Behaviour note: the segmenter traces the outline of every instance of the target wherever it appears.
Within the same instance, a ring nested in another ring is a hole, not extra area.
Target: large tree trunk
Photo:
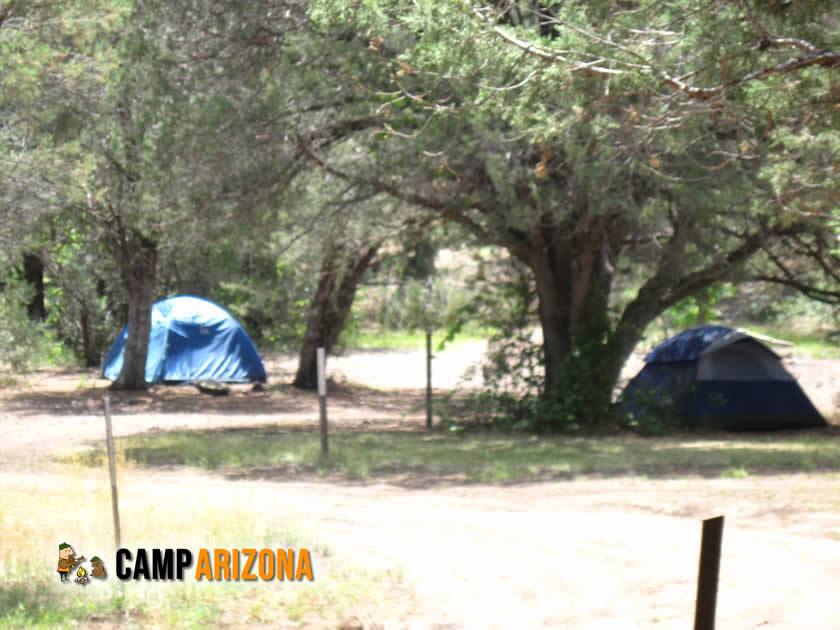
[[[342,268],[336,259],[340,257],[340,252],[328,256],[323,263],[319,283],[311,304],[306,330],[300,351],[298,369],[292,385],[307,390],[317,389],[317,347],[324,347],[326,356],[331,351],[345,325],[359,285],[366,271],[373,261],[378,249],[378,243],[360,253],[358,257]]]
[[[100,362],[100,356],[96,349],[89,313],[86,305],[81,304],[80,324],[82,335],[82,345],[83,357],[86,367],[90,368],[97,367]]]
[[[522,258],[533,270],[539,305],[539,317],[543,335],[543,353],[545,373],[544,399],[563,398],[567,401],[575,400],[594,415],[604,415],[610,404],[613,387],[625,359],[611,343],[611,323],[609,319],[609,298],[614,271],[609,262],[607,248],[619,238],[618,227],[608,230],[608,216],[586,219],[584,225],[578,225],[572,236],[561,237],[546,228],[529,233],[530,247]]]
[[[44,279],[44,266],[42,260],[38,255],[28,253],[24,255],[23,264],[23,274],[26,281],[33,286],[35,293],[32,299],[28,305],[28,316],[31,321],[42,321],[46,318]]]
[[[589,424],[608,417],[614,392],[624,365],[643,336],[645,330],[654,319],[680,299],[710,284],[721,276],[726,268],[691,273],[681,276],[662,269],[643,286],[638,295],[624,310],[617,322],[610,321],[609,296],[613,275],[613,270],[602,250],[604,241],[599,245],[594,238],[586,242],[563,242],[560,247],[534,247],[529,260],[534,273],[539,301],[539,312],[542,329],[545,370],[544,399],[564,401],[577,411],[576,421]],[[556,418],[558,425],[563,425],[568,418]],[[542,428],[552,428],[552,418]]]
[[[636,298],[626,306],[617,321],[610,321],[609,298],[614,271],[609,259],[619,254],[624,233],[621,226],[606,215],[600,217],[586,216],[572,226],[542,227],[531,232],[511,250],[533,270],[539,302],[539,315],[542,328],[545,375],[543,397],[549,401],[561,401],[560,408],[578,413],[577,421],[592,422],[607,415],[621,370],[650,323],[665,310],[688,296],[696,295],[727,276],[762,246],[762,233],[748,234],[726,254],[693,271],[679,269],[685,242],[676,228],[654,273],[640,289]],[[557,418],[561,425],[568,418]]]
[[[545,384],[544,395],[561,384],[562,364],[571,353],[572,347],[569,306],[570,282],[570,267],[567,255],[558,256],[547,249],[538,254],[534,253],[532,267],[534,275],[538,300],[538,309],[543,339],[543,355],[545,374]]]
[[[137,390],[146,389],[145,370],[151,324],[151,312],[154,301],[157,257],[156,243],[138,235],[133,248],[124,247],[120,256],[121,274],[128,301],[128,332],[124,350],[123,365],[119,376],[112,386],[115,389],[126,389]]]

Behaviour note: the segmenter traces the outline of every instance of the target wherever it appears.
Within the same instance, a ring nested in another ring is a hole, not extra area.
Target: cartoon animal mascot
[[[106,576],[106,572],[102,560],[97,556],[91,557],[91,562],[93,566],[93,569],[90,575],[95,578],[100,578],[104,579]]]

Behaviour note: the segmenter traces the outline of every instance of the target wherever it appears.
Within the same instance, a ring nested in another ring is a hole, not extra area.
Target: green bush
[[[482,369],[484,389],[479,393],[470,392],[457,398],[457,405],[450,401],[439,409],[442,418],[451,423],[461,421],[480,426],[491,426],[505,430],[537,432],[554,431],[577,431],[584,422],[603,411],[592,407],[593,395],[584,379],[576,378],[586,353],[576,352],[560,369],[560,387],[546,391],[544,358],[542,344],[534,339],[535,305],[535,291],[529,274],[522,264],[512,260],[498,259],[481,266],[472,281],[472,295],[449,314],[447,339],[451,339],[470,323],[494,331],[489,340],[487,357]]]
[[[27,282],[11,277],[0,293],[0,365],[0,371],[10,371],[14,373],[26,372],[38,367],[42,363],[51,341],[44,326],[37,322],[30,321],[26,307],[35,292]]]

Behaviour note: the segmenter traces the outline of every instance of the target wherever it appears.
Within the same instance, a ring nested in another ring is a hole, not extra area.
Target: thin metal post
[[[716,602],[718,589],[719,573],[724,516],[703,520],[696,606],[694,630],[714,630],[715,624]]]
[[[427,428],[432,428],[433,422],[432,397],[432,333],[430,329],[427,329],[426,334],[426,420]]]
[[[325,350],[322,346],[317,349],[318,392],[319,399],[320,417],[321,449],[325,456],[328,452],[328,434],[327,411],[327,398],[325,368]]]
[[[107,394],[104,398],[107,451],[108,451],[112,506],[116,545],[117,549],[121,548],[121,537],[116,476],[115,457],[110,414],[110,400]]]

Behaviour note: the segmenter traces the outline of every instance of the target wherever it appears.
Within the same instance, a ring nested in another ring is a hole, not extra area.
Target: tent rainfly
[[[266,383],[266,372],[259,354],[245,331],[229,312],[208,300],[192,296],[176,296],[153,304],[151,327],[144,379],[149,383],[165,383],[172,384],[211,381],[223,383]],[[116,381],[122,368],[124,349],[127,333],[127,326],[112,345],[103,362],[103,376]]]
[[[825,427],[826,422],[773,351],[751,336],[722,326],[703,326],[687,330],[665,341],[647,355],[645,367],[628,383],[618,402],[618,408],[627,418],[649,412],[678,418],[682,427],[700,427],[730,430],[768,430]]]

